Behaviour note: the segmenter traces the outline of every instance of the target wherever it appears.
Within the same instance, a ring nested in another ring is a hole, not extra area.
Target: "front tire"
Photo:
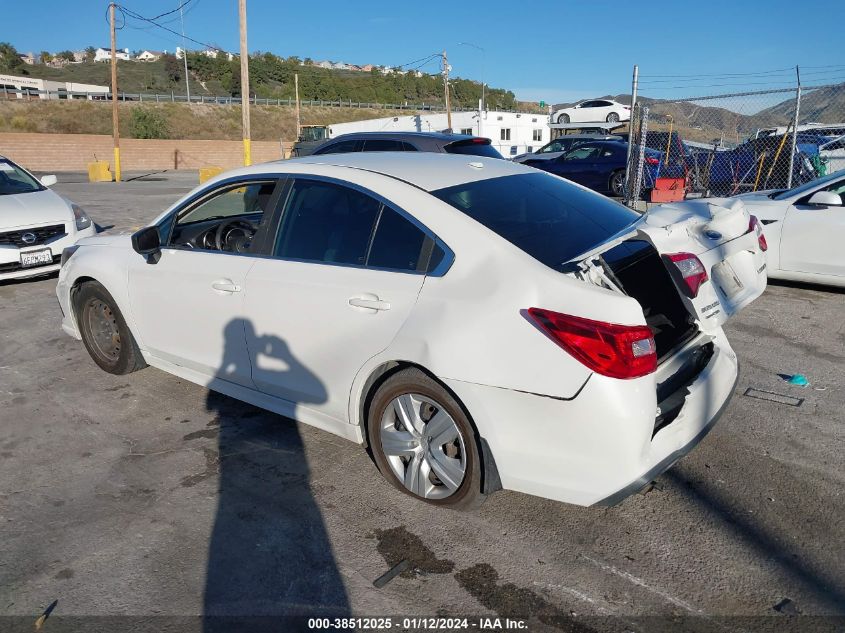
[[[570,123],[570,117],[569,115],[564,113],[565,114],[561,114],[558,118],[558,123],[561,124],[566,124]]]
[[[95,363],[106,372],[118,375],[128,374],[146,367],[140,350],[113,298],[99,282],[85,282],[74,295],[74,309],[83,343]]]
[[[409,368],[396,373],[384,382],[373,397],[368,413],[368,439],[375,462],[383,476],[396,488],[417,499],[435,505],[459,509],[468,509],[477,506],[484,498],[481,489],[481,464],[479,450],[474,429],[459,403],[443,386],[419,369]]]

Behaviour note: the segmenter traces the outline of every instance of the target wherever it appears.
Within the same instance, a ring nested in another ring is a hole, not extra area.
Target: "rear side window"
[[[533,173],[494,178],[467,183],[431,192],[435,196],[474,219],[547,266],[561,271],[562,264],[602,243],[633,224],[641,216],[621,205],[603,196],[580,188],[566,181],[544,173]]]
[[[309,261],[341,264],[364,265],[371,234],[381,206],[380,202],[356,190],[334,184],[316,181],[296,180],[289,194],[274,254],[280,257]]]
[[[390,209],[385,207],[379,220],[366,265],[373,267],[386,268],[407,271],[417,271],[420,267],[420,260],[426,236],[423,231],[402,215]]]
[[[444,148],[447,153],[469,155],[475,155],[502,159],[501,154],[487,142],[480,142],[473,140],[467,141],[460,141],[448,144]]]
[[[385,139],[366,139],[364,143],[363,151],[367,152],[376,151],[405,151],[404,144],[403,142],[397,140]]]

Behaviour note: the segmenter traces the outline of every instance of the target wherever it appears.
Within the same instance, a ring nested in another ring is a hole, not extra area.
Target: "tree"
[[[53,60],[53,56],[47,51],[41,51],[39,57],[42,64],[46,64]]]
[[[167,54],[162,56],[166,76],[171,83],[177,83],[181,81],[183,72],[182,64],[179,61],[174,55]]]
[[[92,46],[85,47],[85,61],[90,62],[94,60],[96,53],[96,48]]]
[[[169,137],[169,125],[167,119],[161,111],[154,109],[148,109],[140,107],[135,107],[132,111],[130,122],[130,132],[134,138],[143,139],[165,139]]]
[[[23,66],[24,62],[20,59],[20,55],[13,45],[6,42],[0,42],[0,69],[11,71],[13,71]]]
[[[71,62],[75,61],[75,56],[73,52],[69,50],[59,52],[54,56],[58,59],[67,60],[65,61]]]

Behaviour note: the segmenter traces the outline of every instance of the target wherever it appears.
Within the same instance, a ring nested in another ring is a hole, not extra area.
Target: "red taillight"
[[[689,253],[678,253],[665,255],[674,265],[679,272],[689,291],[689,296],[694,299],[697,296],[700,286],[709,279],[707,273],[702,263],[696,255]]]
[[[650,157],[652,156],[648,156],[646,157],[645,158],[645,162],[648,164],[653,165],[657,165],[661,162],[658,158]]]
[[[651,329],[645,325],[630,326],[607,323],[563,314],[538,308],[530,308],[528,311],[532,318],[553,341],[586,366],[597,373],[614,378],[627,379],[643,376],[655,371],[657,364],[656,346]]]
[[[768,248],[766,239],[761,224],[756,216],[752,215],[750,217],[749,229],[748,230],[749,232],[753,231],[756,233],[760,249],[765,252]]]

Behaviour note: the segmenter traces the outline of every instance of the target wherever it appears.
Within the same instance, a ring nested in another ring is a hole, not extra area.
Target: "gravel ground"
[[[511,492],[497,492],[474,514],[437,511],[401,495],[381,479],[364,449],[334,436],[216,394],[151,368],[125,377],[100,372],[81,344],[62,334],[53,276],[0,285],[0,617],[23,631],[55,600],[54,631],[70,616],[136,616],[135,624],[160,616],[304,614],[334,616],[468,615],[476,616],[527,618],[529,630],[774,630],[827,630],[835,621],[812,616],[845,616],[845,532],[843,502],[845,418],[845,294],[832,289],[776,284],[725,328],[743,366],[739,384],[725,415],[699,447],[658,480],[653,488],[612,508],[579,508]],[[79,175],[62,175],[56,190],[84,206],[101,226],[141,226],[196,183],[196,173],[157,174],[122,184],[89,184]],[[742,395],[749,387],[804,399],[798,408]],[[403,558],[412,566],[379,590],[371,583]],[[801,372],[811,380],[808,387],[789,386],[780,375]],[[179,631],[204,626],[195,619],[180,621]],[[118,630],[130,619],[117,619],[109,630]]]

